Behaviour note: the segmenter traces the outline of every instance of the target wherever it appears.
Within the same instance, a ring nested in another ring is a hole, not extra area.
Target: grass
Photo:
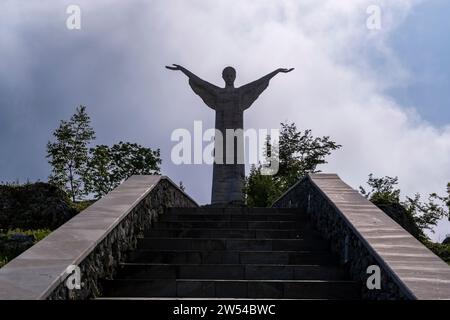
[[[33,236],[35,241],[30,245],[33,245],[47,236],[52,230],[46,229],[29,230],[19,229],[10,229],[5,231],[0,230],[0,268],[20,254],[30,246],[20,246],[20,243],[10,242],[11,236],[16,234],[20,234],[28,236]]]
[[[52,230],[47,229],[27,230],[25,230],[17,228],[18,229],[11,229],[7,230],[4,234],[9,238],[12,235],[17,234],[21,234],[29,236],[33,236],[35,239],[35,243],[41,240],[47,236],[51,231]]]
[[[75,209],[77,212],[78,213],[84,210],[91,205],[97,201],[95,200],[82,200],[84,201],[71,202],[71,207]]]
[[[6,263],[7,265],[8,260],[7,257],[1,256],[0,254],[0,268],[4,266]]]
[[[9,261],[13,259],[24,251],[28,249],[30,245],[33,245],[47,236],[54,228],[51,224],[45,225],[40,224],[38,225],[33,225],[30,223],[17,224],[11,223],[7,226],[3,226],[3,230],[0,226],[0,267],[4,266]],[[66,202],[68,206],[75,210],[78,213],[84,210],[96,201],[94,200],[86,200],[74,202],[60,194],[55,193],[55,196],[60,197],[62,201]],[[28,181],[25,183],[21,183],[18,181],[6,182],[0,181],[0,187],[4,187],[8,190],[19,191],[25,186],[29,186],[33,184]],[[17,241],[12,240],[11,236],[15,234],[20,234],[26,236],[32,236],[34,240],[32,244],[28,241],[23,242],[19,240]],[[47,229],[33,229],[43,227]],[[19,225],[23,228],[14,228]]]

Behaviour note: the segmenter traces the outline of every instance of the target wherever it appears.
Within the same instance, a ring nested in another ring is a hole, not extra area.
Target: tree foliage
[[[90,150],[89,169],[85,177],[85,182],[88,192],[93,193],[96,198],[100,198],[109,192],[133,175],[159,174],[161,161],[160,156],[160,150],[153,151],[152,149],[144,147],[135,143],[121,142],[110,147],[103,145],[96,146]]]
[[[252,167],[249,175],[246,179],[245,188],[246,199],[249,206],[268,206],[275,200],[285,191],[308,173],[316,173],[321,171],[316,168],[320,165],[327,163],[326,158],[335,150],[339,149],[341,145],[337,144],[327,136],[319,137],[313,137],[311,130],[299,131],[294,123],[281,123],[280,137],[278,144],[273,149],[279,158],[279,169],[277,173],[273,175],[262,175],[263,163]],[[266,154],[271,150],[268,138]]]
[[[116,186],[114,178],[112,174],[113,167],[114,167],[110,148],[106,145],[98,145],[90,149],[89,169],[84,177],[84,179],[86,186],[87,192],[93,193],[95,198],[100,198],[101,196],[106,194]]]
[[[367,191],[360,185],[360,193],[370,200],[372,202],[378,204],[385,204],[400,203],[400,190],[395,187],[398,185],[398,177],[391,177],[387,176],[380,178],[376,178],[370,173],[367,183],[371,190]]]
[[[262,168],[261,165],[257,166],[253,165],[251,168],[249,175],[246,179],[245,187],[246,201],[248,206],[253,207],[268,207],[278,198],[281,193],[281,189],[279,185],[277,180],[273,179],[273,177],[269,175],[263,175],[261,172]]]
[[[274,176],[279,182],[283,189],[287,189],[308,173],[317,173],[321,171],[316,168],[320,165],[327,163],[326,158],[335,150],[339,149],[342,146],[331,140],[329,136],[318,137],[314,137],[311,130],[299,131],[294,123],[281,123],[280,137],[278,150],[279,154],[280,165],[278,173]]]
[[[84,196],[93,195],[98,198],[106,194],[132,175],[139,174],[160,174],[160,149],[153,150],[134,143],[120,142],[110,147],[103,145],[99,145],[89,148],[90,143],[95,139],[95,133],[90,124],[90,120],[85,106],[81,106],[76,109],[76,113],[67,121],[62,120],[54,133],[55,141],[47,143],[47,157],[52,168],[52,172],[49,178],[49,182],[67,192],[73,202],[82,200]]]
[[[418,227],[424,230],[429,230],[434,233],[433,227],[436,226],[439,221],[440,220],[446,217],[449,217],[449,213],[446,209],[442,202],[444,198],[439,197],[438,195],[434,193],[429,195],[427,200],[423,203],[420,198],[420,194],[416,193],[412,198],[407,196],[405,201],[403,205],[405,206],[408,212],[412,214]]]
[[[90,119],[86,111],[86,106],[79,106],[76,110],[75,114],[67,121],[62,120],[59,126],[53,134],[55,141],[47,143],[47,157],[52,168],[52,172],[49,178],[49,182],[65,190],[73,201],[80,199],[85,195],[84,182],[83,177],[86,173],[88,160],[88,145],[95,137],[95,133],[90,124]]]
[[[447,187],[447,196],[440,196],[435,193],[430,194],[425,202],[421,201],[421,196],[417,193],[412,197],[406,196],[404,201],[400,201],[400,189],[397,188],[398,182],[398,177],[391,177],[387,176],[380,178],[374,178],[373,174],[370,174],[367,184],[371,187],[371,190],[367,192],[363,187],[360,187],[360,192],[373,203],[377,205],[393,205],[397,204],[402,206],[405,210],[407,214],[411,216],[416,226],[422,231],[427,230],[433,231],[433,227],[437,225],[438,221],[445,217],[449,218],[450,184]]]

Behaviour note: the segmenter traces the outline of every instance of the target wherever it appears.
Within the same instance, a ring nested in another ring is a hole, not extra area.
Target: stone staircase
[[[145,234],[144,238],[140,239],[137,249],[129,254],[129,259],[120,265],[120,269],[114,280],[102,280],[103,298],[146,298],[151,299],[174,298],[209,298],[290,299],[360,299],[359,283],[348,280],[336,257],[331,254],[328,243],[310,226],[307,215],[294,209],[256,208],[170,208]]]

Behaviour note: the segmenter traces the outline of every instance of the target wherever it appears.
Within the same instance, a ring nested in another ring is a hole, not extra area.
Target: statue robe
[[[193,91],[200,96],[204,103],[216,112],[215,121],[215,128],[222,133],[223,141],[215,137],[215,160],[213,166],[213,176],[211,204],[215,205],[240,204],[244,203],[243,191],[245,175],[245,166],[243,157],[244,153],[244,143],[243,139],[234,138],[234,142],[227,138],[226,129],[243,129],[243,114],[244,110],[248,109],[264,90],[268,87],[270,79],[264,77],[260,79],[238,88],[221,88],[203,80],[199,79],[190,79],[189,83]],[[227,152],[227,145],[233,143],[234,147],[233,158]],[[243,156],[238,160],[238,154]]]

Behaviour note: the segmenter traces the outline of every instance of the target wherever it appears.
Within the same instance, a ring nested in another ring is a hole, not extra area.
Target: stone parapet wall
[[[197,204],[168,178],[159,176],[133,176],[120,186],[100,200],[63,225],[37,244],[9,263],[0,270],[0,299],[86,299],[94,297],[101,293],[100,279],[110,279],[115,275],[119,262],[123,260],[128,251],[136,247],[137,239],[143,235],[143,231],[150,226],[167,207],[197,207]],[[81,289],[69,289],[66,284],[67,278],[71,275],[66,271],[70,265],[79,267],[81,279]]]
[[[340,258],[342,264],[346,266],[352,278],[361,282],[362,296],[366,299],[450,299],[450,267],[419,242],[383,212],[342,181],[336,174],[317,174],[307,176],[291,188],[273,204],[273,207],[295,207],[301,209],[309,214],[314,225],[330,243],[332,249]],[[368,278],[373,272],[367,273],[368,267],[373,265],[380,267],[381,273],[381,288],[369,290],[366,284]]]

